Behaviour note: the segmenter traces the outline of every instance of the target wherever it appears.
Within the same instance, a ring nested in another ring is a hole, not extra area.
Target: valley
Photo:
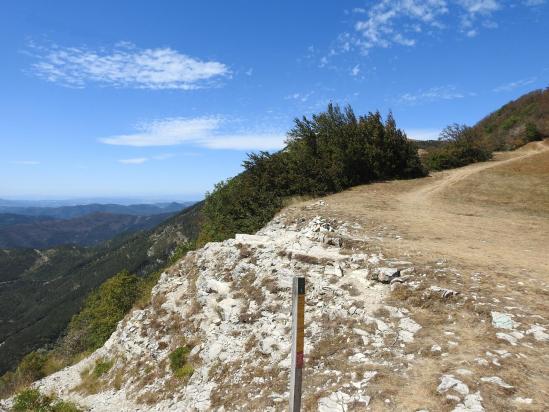
[[[140,276],[145,276],[164,266],[178,245],[197,236],[200,204],[189,208],[166,220],[163,215],[159,215],[164,222],[157,225],[151,230],[121,235],[92,247],[66,245],[41,250],[33,249],[0,249],[0,356],[0,373],[13,368],[24,355],[35,349],[54,344],[65,329],[71,317],[78,312],[85,297],[106,280],[122,270],[127,270]]]

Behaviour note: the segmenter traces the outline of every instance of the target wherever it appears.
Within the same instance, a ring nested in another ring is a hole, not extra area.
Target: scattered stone
[[[462,395],[466,395],[469,394],[469,390],[468,386],[456,378],[452,375],[444,375],[440,378],[441,382],[437,388],[437,392],[441,393],[445,393],[449,390],[454,390]]]
[[[409,280],[410,278],[410,276],[404,276],[400,275],[402,276],[391,279],[390,284],[392,285],[396,283],[403,283]]]
[[[532,404],[534,399],[530,398],[516,397],[512,400],[515,402],[523,404]]]
[[[428,290],[439,295],[443,298],[445,299],[451,297],[456,296],[460,293],[459,292],[454,290],[440,287],[436,286],[431,286]]]
[[[328,397],[321,398],[318,403],[318,412],[331,412],[336,411],[345,412],[349,411],[349,403],[356,403],[360,404],[360,407],[364,408],[368,406],[371,400],[370,396],[359,394],[352,396],[340,391],[336,391]]]
[[[436,344],[433,344],[431,348],[431,352],[441,352],[442,350],[441,346]]]
[[[539,325],[534,325],[530,327],[530,328],[526,333],[527,335],[532,334],[537,341],[549,341],[549,334],[547,333],[546,332],[546,328]]]
[[[500,332],[499,332],[497,333],[496,334],[497,339],[498,338],[506,341],[512,345],[515,346],[517,345],[518,339],[512,335]]]
[[[508,384],[499,377],[495,376],[491,376],[493,377],[483,377],[480,379],[482,382],[491,383],[507,389],[509,389],[513,388],[513,386]]]
[[[374,280],[378,280],[380,282],[385,283],[389,283],[395,278],[401,277],[400,276],[400,270],[393,268],[382,267],[376,269],[375,274],[376,276]]]
[[[512,330],[519,324],[512,320],[512,315],[504,313],[492,311],[491,313],[492,319],[492,325],[496,328]]]
[[[467,395],[464,400],[464,402],[459,404],[454,408],[452,412],[484,412],[485,410],[481,404],[482,398],[479,391],[475,393]]]
[[[414,334],[421,329],[421,325],[420,325],[411,319],[406,317],[399,320],[399,338],[404,342],[408,343],[413,342],[414,338]]]

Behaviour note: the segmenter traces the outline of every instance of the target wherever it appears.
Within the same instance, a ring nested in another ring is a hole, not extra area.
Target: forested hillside
[[[23,355],[33,350],[55,342],[66,327],[69,321],[80,309],[84,298],[107,279],[124,270],[140,276],[149,274],[166,265],[171,255],[179,245],[196,238],[198,230],[201,202],[176,215],[152,230],[114,239],[92,248],[86,248],[67,246],[44,250],[19,249],[0,250],[0,374],[16,365]]]
[[[480,138],[493,150],[508,150],[513,149],[535,140],[541,140],[541,138],[549,136],[549,88],[532,91],[524,95],[517,99],[506,104],[496,111],[488,115],[474,126],[475,131],[479,134]]]
[[[125,215],[97,212],[70,219],[55,219],[47,217],[38,218],[33,216],[15,215],[6,216],[20,216],[21,223],[6,224],[0,227],[0,248],[47,248],[64,245],[92,246],[121,234],[151,229],[170,217],[173,213],[157,214],[147,216],[139,215]],[[0,214],[0,222],[8,219],[2,219],[5,214]]]

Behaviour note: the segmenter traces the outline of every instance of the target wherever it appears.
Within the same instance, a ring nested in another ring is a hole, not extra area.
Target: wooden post
[[[290,403],[289,408],[290,412],[300,412],[301,408],[302,380],[302,372],[304,364],[304,319],[305,297],[305,277],[293,277],[292,294],[292,350],[290,378]]]

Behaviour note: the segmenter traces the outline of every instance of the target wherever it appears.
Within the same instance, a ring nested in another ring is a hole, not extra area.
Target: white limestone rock
[[[513,330],[511,329],[515,329],[518,323],[512,320],[512,315],[500,312],[492,311],[491,314],[492,320],[492,324],[495,328]]]

